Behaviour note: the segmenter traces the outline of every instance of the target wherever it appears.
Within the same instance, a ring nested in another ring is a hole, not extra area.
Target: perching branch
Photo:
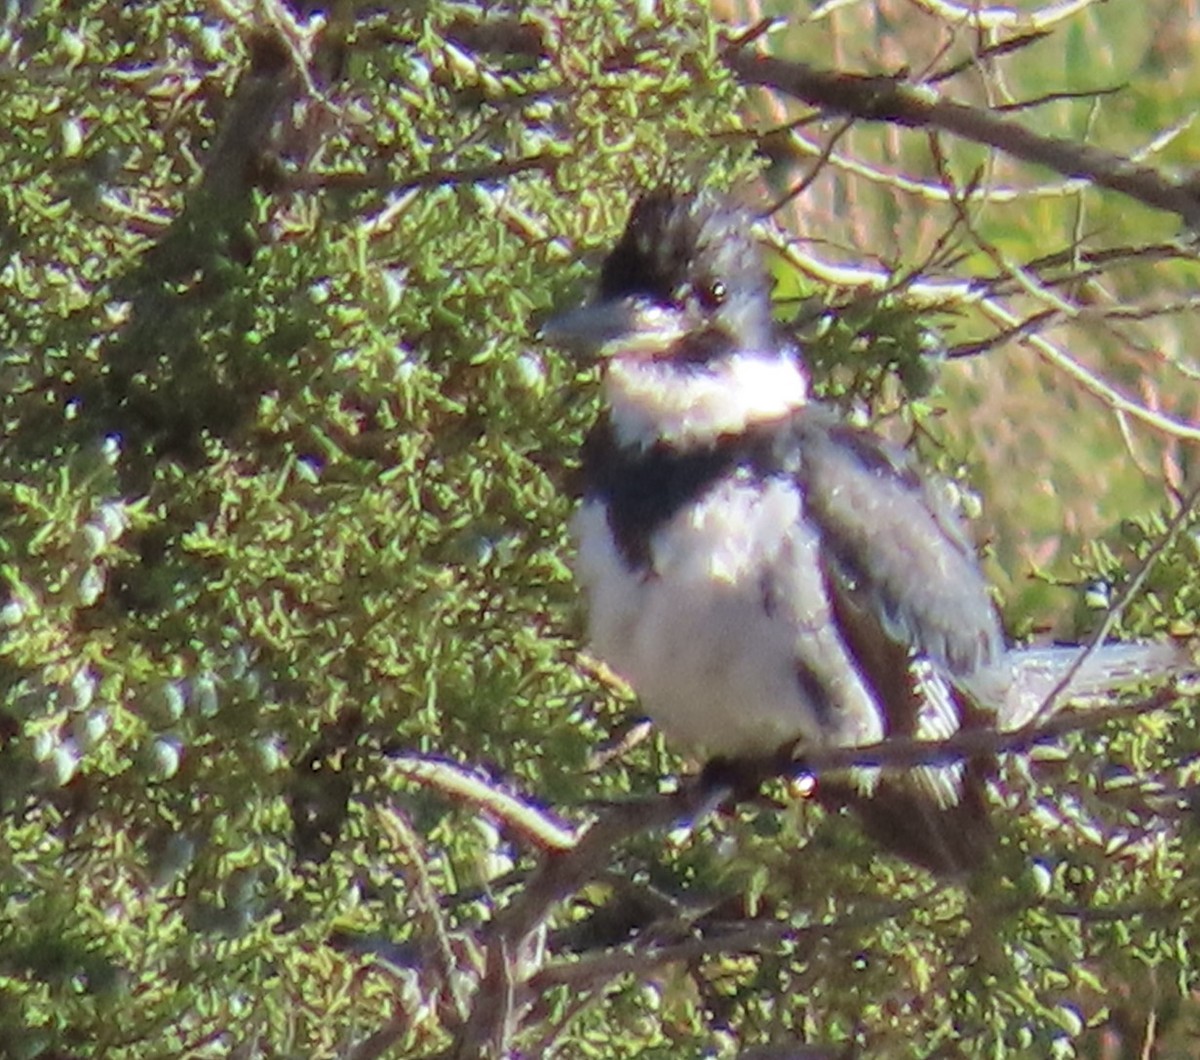
[[[462,1025],[447,1058],[508,1057],[524,1011],[545,987],[558,982],[576,981],[586,990],[610,976],[623,974],[646,960],[655,965],[719,950],[726,953],[762,942],[761,927],[753,926],[731,936],[703,938],[634,955],[611,955],[587,970],[571,971],[568,965],[541,966],[538,939],[543,927],[560,903],[606,871],[616,847],[633,836],[667,828],[681,820],[700,819],[731,795],[727,789],[713,789],[699,778],[692,778],[674,792],[653,795],[608,809],[568,848],[550,849],[541,866],[507,908],[501,911],[483,935],[484,971],[469,1019]],[[1146,700],[1113,708],[1064,713],[1008,732],[986,729],[963,731],[939,741],[892,738],[867,747],[817,749],[806,754],[794,767],[813,774],[867,767],[898,769],[1022,751],[1074,731],[1083,731],[1165,708],[1177,698],[1178,688],[1170,684]],[[510,796],[487,801],[488,812],[502,816],[512,811],[516,821],[524,819],[528,807]],[[419,759],[406,755],[404,771],[412,776]]]

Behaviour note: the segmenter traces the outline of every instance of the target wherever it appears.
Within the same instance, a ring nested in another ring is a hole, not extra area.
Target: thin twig
[[[1042,335],[1023,335],[1021,341],[1118,415],[1126,415],[1158,432],[1183,441],[1200,442],[1200,427],[1158,412],[1124,396],[1099,375],[1087,368]],[[974,280],[932,279],[910,281],[904,290],[915,304],[929,305],[939,309],[976,307],[988,318],[1005,329],[1019,328],[1020,319]],[[834,264],[801,252],[792,241],[775,237],[773,246],[804,274],[834,286],[887,290],[894,282],[894,276],[885,269],[858,265]]]
[[[1066,0],[1029,11],[1016,10],[1010,5],[985,6],[975,3],[955,3],[950,0],[910,0],[917,6],[951,24],[957,23],[983,30],[1018,28],[1033,31],[1043,31],[1071,18],[1104,0]]]
[[[405,815],[395,806],[377,806],[376,814],[384,833],[390,837],[410,867],[412,890],[417,909],[425,923],[426,933],[432,940],[432,948],[441,988],[449,991],[454,1010],[460,1021],[464,1021],[468,1014],[468,999],[464,991],[468,979],[455,956],[437,895],[426,868],[427,859],[420,839]]]
[[[1153,566],[1172,545],[1183,528],[1191,521],[1200,502],[1200,486],[1187,499],[1168,525],[1165,532],[1154,543],[1105,615],[1079,655],[1031,718],[1029,724],[1034,726],[1050,717],[1057,707],[1057,703],[1088,658],[1092,656],[1106,639],[1123,612],[1142,589]]]
[[[580,959],[550,964],[530,980],[528,989],[531,996],[536,996],[553,987],[565,985],[575,989],[593,990],[624,974],[645,975],[656,968],[671,964],[698,960],[720,955],[760,952],[764,946],[786,942],[801,943],[827,939],[835,935],[878,923],[912,911],[914,902],[884,902],[828,922],[799,928],[783,922],[754,920],[733,923],[722,930],[710,930],[685,941],[653,946],[634,945],[622,950],[606,952]]]

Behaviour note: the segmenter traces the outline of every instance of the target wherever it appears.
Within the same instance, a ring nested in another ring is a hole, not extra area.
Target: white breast
[[[790,482],[735,479],[716,488],[698,504],[684,508],[656,532],[651,549],[651,571],[631,572],[612,537],[603,503],[587,502],[575,517],[574,528],[579,544],[578,575],[587,595],[590,640],[594,650],[636,689],[647,712],[671,739],[708,754],[739,756],[769,753],[798,738],[818,744],[828,736],[812,703],[806,701],[796,675],[798,645],[825,654],[843,652],[829,613],[815,533],[801,520],[801,497]],[[768,603],[769,587],[806,602],[788,612]],[[883,735],[872,719],[865,721],[854,742],[868,742]],[[861,684],[852,662],[847,660],[844,683]],[[870,695],[862,687],[842,691],[861,702]]]

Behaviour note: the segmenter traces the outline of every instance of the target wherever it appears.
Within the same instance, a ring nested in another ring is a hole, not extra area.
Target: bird
[[[618,241],[602,263],[594,299],[552,318],[543,328],[544,339],[602,363],[602,413],[585,441],[581,458],[582,495],[572,525],[590,649],[633,688],[649,718],[673,745],[706,759],[706,776],[759,778],[818,749],[865,747],[895,736],[938,741],[968,729],[1016,730],[1036,717],[1056,690],[1055,703],[1106,695],[1125,685],[1190,668],[1190,653],[1175,643],[1113,644],[1088,653],[1071,646],[1013,648],[1008,642],[974,547],[945,487],[904,450],[813,397],[802,351],[774,321],[769,276],[748,215],[713,191],[664,186],[640,194]],[[888,772],[869,766],[818,780],[818,797],[829,807],[849,806],[883,847],[935,872],[963,876],[985,864],[992,842],[985,790],[995,762],[984,758],[922,764]]]

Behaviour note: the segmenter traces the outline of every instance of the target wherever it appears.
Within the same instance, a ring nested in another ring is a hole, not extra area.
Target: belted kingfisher
[[[600,356],[606,411],[584,446],[582,504],[573,523],[592,648],[637,691],[645,710],[670,740],[725,764],[772,761],[816,747],[856,747],[897,735],[936,741],[970,725],[1015,729],[1029,720],[1080,654],[1076,648],[1009,649],[972,545],[941,487],[922,474],[905,452],[812,399],[800,351],[782,336],[771,315],[768,277],[745,215],[710,194],[664,189],[641,196],[619,241],[602,265],[596,301],[547,324],[547,339]],[[828,804],[853,806],[873,836],[912,860],[940,871],[965,872],[979,863],[987,846],[986,763],[958,762],[818,780],[818,794]],[[1114,646],[1093,654],[1073,677],[1067,697],[1085,696],[1182,665],[1180,649],[1164,644]]]

